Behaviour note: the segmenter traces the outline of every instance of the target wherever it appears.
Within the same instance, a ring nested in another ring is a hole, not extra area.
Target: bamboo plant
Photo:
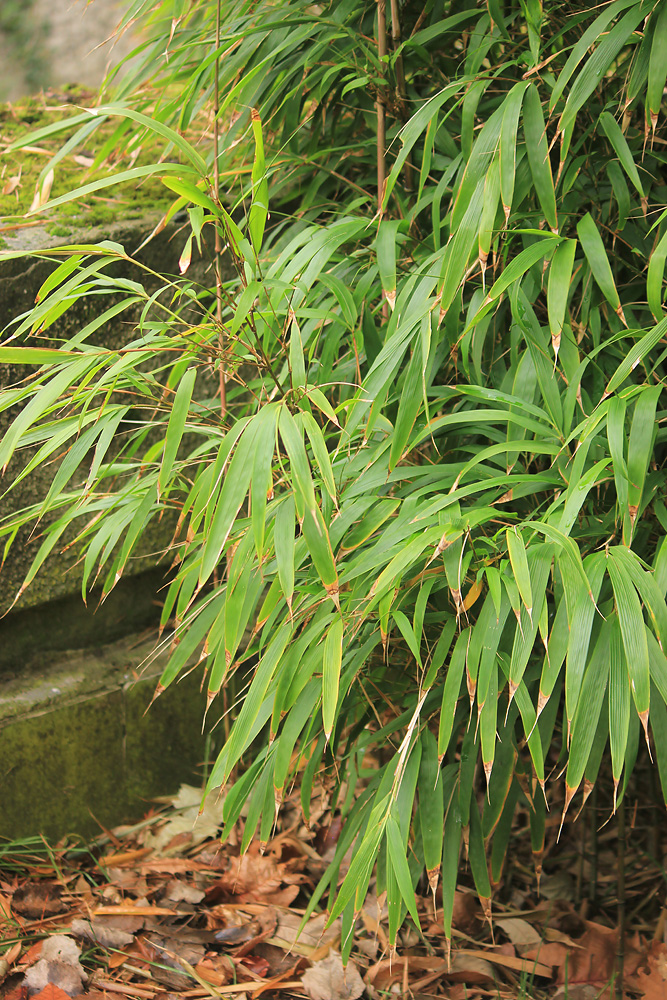
[[[163,275],[158,290],[107,273],[127,250],[112,241],[45,251],[55,264],[32,310],[6,326],[0,362],[34,366],[31,378],[0,392],[0,405],[15,415],[0,446],[6,490],[52,456],[64,454],[45,500],[0,522],[7,550],[20,527],[44,518],[43,540],[23,587],[65,540],[81,547],[83,594],[98,580],[108,594],[125,571],[149,522],[170,514],[175,521],[160,639],[171,651],[156,697],[198,658],[211,701],[233,691],[229,731],[207,786],[225,788],[223,837],[244,813],[243,851],[254,837],[267,842],[286,791],[297,782],[307,820],[315,781],[324,781],[345,818],[335,857],[309,903],[343,918],[343,953],[372,876],[387,900],[390,943],[407,915],[418,925],[414,888],[423,870],[442,901],[448,937],[456,882],[465,858],[487,913],[502,872],[517,807],[527,811],[538,871],[551,790],[565,782],[563,815],[586,799],[609,760],[615,806],[625,795],[637,756],[649,745],[667,797],[667,563],[662,382],[665,360],[664,270],[667,242],[663,92],[667,75],[667,5],[649,0],[616,0],[589,8],[546,0],[487,0],[485,4],[351,0],[231,0],[220,9],[213,0],[137,0],[124,17],[146,24],[138,59],[112,79],[94,118],[118,123],[102,154],[151,132],[165,141],[161,162],[95,176],[39,210],[148,174],[160,175],[190,227],[179,275]],[[91,324],[66,343],[58,339],[58,318],[77,298],[112,294],[109,311],[127,311],[134,333],[121,349],[100,347]],[[26,138],[26,144],[68,128],[68,152],[89,135],[92,115],[86,113]],[[212,257],[210,288],[188,279],[193,245]],[[232,263],[236,277],[224,282],[219,261]],[[209,115],[203,135],[191,137],[201,114]]]

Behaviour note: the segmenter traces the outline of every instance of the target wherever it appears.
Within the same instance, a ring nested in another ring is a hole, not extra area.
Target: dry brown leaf
[[[447,975],[448,980],[469,984],[485,984],[496,979],[492,965],[487,959],[463,953],[457,951],[452,954],[451,968]]]
[[[171,879],[167,884],[164,890],[163,898],[175,903],[184,902],[192,904],[196,904],[202,901],[205,895],[205,892],[181,880]]]
[[[3,196],[10,195],[17,189],[20,184],[21,176],[21,171],[16,175],[10,177],[3,187],[2,192]]]
[[[60,897],[62,891],[60,887],[48,882],[27,882],[13,893],[11,904],[13,911],[21,916],[31,919],[43,919],[63,912],[66,908]]]
[[[55,985],[71,997],[78,996],[88,978],[79,961],[80,950],[72,938],[62,935],[54,935],[43,942],[41,950],[41,958],[27,970],[23,982],[28,989],[29,996],[39,993],[49,985]]]
[[[479,926],[478,921],[482,916],[481,909],[477,895],[471,892],[456,890],[454,900],[452,915],[452,926],[458,930],[468,933],[474,928]]]
[[[380,992],[389,991],[394,984],[402,983],[407,962],[408,972],[419,973],[425,973],[434,978],[447,973],[447,963],[446,959],[434,956],[411,956],[407,957],[397,956],[391,959],[383,959],[370,967],[366,975],[366,982]]]
[[[71,932],[74,936],[97,944],[104,948],[122,949],[133,942],[134,938],[132,934],[116,928],[107,926],[100,921],[92,921],[76,919],[71,922]]]
[[[302,977],[302,988],[311,1000],[357,1000],[363,993],[365,988],[364,983],[355,964],[351,960],[345,969],[341,957],[338,953],[332,952],[324,959],[315,963]]]
[[[667,946],[661,942],[653,942],[649,950],[644,963],[638,968],[634,975],[626,979],[626,985],[642,993],[647,1000],[667,1000]]]
[[[70,995],[53,983],[48,983],[40,992],[34,995],[34,1000],[70,1000]]]
[[[541,942],[542,936],[539,931],[524,919],[512,917],[513,918],[495,918],[495,925],[503,930],[513,945],[520,947],[537,945]]]

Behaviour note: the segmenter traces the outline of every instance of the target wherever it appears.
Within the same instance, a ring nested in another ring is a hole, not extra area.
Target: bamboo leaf
[[[323,655],[322,710],[323,724],[326,741],[329,741],[335,723],[342,657],[343,627],[343,619],[336,616],[325,637]]]

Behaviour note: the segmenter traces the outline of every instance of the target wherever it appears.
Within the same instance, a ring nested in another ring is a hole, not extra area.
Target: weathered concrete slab
[[[182,782],[197,783],[201,778],[207,742],[200,729],[205,703],[197,671],[165,691],[145,715],[165,658],[146,664],[154,643],[144,635],[128,637],[110,645],[33,660],[13,677],[0,683],[0,836],[16,838],[42,833],[53,840],[71,832],[89,836],[100,832],[99,823],[108,826],[139,819],[148,810],[152,796],[174,793]]]

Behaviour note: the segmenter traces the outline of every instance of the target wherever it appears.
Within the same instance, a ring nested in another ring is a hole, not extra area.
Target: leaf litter
[[[597,904],[592,906],[590,859],[577,849],[578,829],[556,845],[549,898],[538,897],[528,849],[518,830],[514,863],[497,888],[491,928],[476,896],[466,864],[462,861],[454,902],[451,951],[445,935],[440,887],[434,901],[425,877],[417,884],[416,902],[424,937],[407,921],[401,932],[399,952],[392,955],[388,946],[386,901],[376,896],[374,881],[351,929],[339,918],[329,925],[325,909],[311,916],[299,934],[307,904],[333,853],[344,824],[329,808],[325,788],[318,788],[310,826],[304,825],[296,797],[285,801],[275,833],[263,852],[257,840],[241,855],[242,819],[224,844],[219,839],[222,803],[210,797],[200,814],[200,790],[185,786],[158,811],[151,810],[142,823],[108,832],[84,848],[67,839],[51,848],[39,839],[0,846],[0,1000],[210,1000],[300,997],[310,1000],[376,1000],[388,996],[458,1000],[487,997],[550,1000],[603,1000],[614,996],[619,938],[616,922],[614,831],[602,831],[598,845]],[[667,1000],[667,912],[652,884],[663,874],[638,851],[634,868],[627,857],[626,905],[633,918],[624,938],[624,997]]]

